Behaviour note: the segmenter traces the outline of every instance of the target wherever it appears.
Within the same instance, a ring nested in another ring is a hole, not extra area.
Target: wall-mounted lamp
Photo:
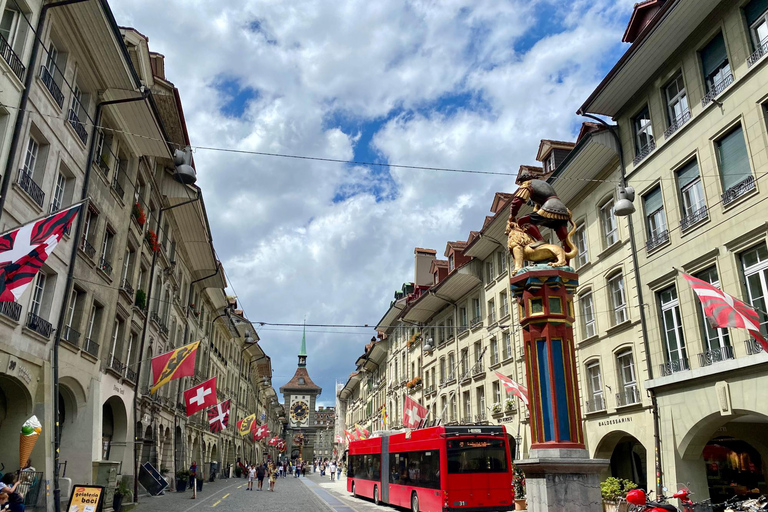
[[[635,190],[631,186],[623,187],[619,186],[617,189],[617,200],[614,206],[614,212],[616,216],[626,216],[630,215],[636,211],[633,202],[635,198]]]

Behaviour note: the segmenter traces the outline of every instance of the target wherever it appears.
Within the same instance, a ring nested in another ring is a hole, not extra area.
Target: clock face
[[[291,405],[291,409],[290,414],[292,419],[298,423],[304,422],[308,415],[309,411],[309,407],[305,401],[296,401]]]

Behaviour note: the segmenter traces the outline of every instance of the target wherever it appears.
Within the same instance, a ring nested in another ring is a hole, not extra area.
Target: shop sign
[[[499,419],[498,420],[499,423],[510,423],[514,420],[514,416],[506,416]]]
[[[26,366],[22,365],[18,359],[10,355],[9,359],[7,373],[12,375],[16,375],[19,379],[23,380],[29,386],[32,382],[33,378],[29,370]]]
[[[616,418],[605,420],[598,422],[598,426],[602,427],[603,426],[608,426],[625,423],[632,422],[632,417],[620,417]]]
[[[74,490],[69,500],[68,512],[101,512],[103,507],[104,490],[104,486],[93,486],[75,485]]]

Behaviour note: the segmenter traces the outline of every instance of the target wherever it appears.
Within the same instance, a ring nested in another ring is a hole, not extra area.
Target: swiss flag
[[[186,406],[186,413],[188,417],[197,412],[216,405],[218,403],[216,391],[216,376],[206,381],[183,392]]]
[[[428,409],[412,399],[406,396],[404,402],[403,425],[407,428],[417,428],[423,419],[427,418]]]
[[[496,375],[502,383],[506,391],[510,393],[515,396],[517,396],[525,403],[526,407],[529,403],[528,391],[526,387],[518,384],[514,381],[508,377],[498,372],[495,372]]]
[[[255,442],[259,440],[264,439],[269,436],[270,433],[266,425],[262,425],[254,432],[253,437]]]
[[[276,446],[278,443],[280,438],[274,437],[267,443],[271,446]]]

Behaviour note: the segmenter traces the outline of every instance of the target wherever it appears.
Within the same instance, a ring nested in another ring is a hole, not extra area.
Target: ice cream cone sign
[[[24,467],[27,462],[42,431],[42,426],[36,416],[34,415],[22,424],[20,435],[19,464],[20,467]]]

